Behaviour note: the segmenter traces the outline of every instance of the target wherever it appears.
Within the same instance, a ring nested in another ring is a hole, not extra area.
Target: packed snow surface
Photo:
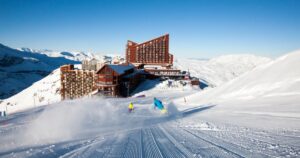
[[[300,139],[299,130],[269,130],[210,121],[201,118],[202,115],[217,107],[219,105],[200,105],[192,107],[184,106],[179,111],[176,105],[172,101],[176,98],[190,95],[196,91],[178,91],[171,92],[160,92],[154,95],[138,98],[89,98],[63,102],[41,107],[28,111],[10,115],[5,119],[0,120],[1,141],[0,148],[0,156],[3,157],[279,157],[283,156],[288,157],[298,157],[300,154]],[[153,96],[161,100],[168,110],[168,114],[163,114],[158,110],[153,108]],[[133,113],[128,112],[127,107],[130,102],[133,102],[135,109]],[[261,118],[254,120],[260,122]]]

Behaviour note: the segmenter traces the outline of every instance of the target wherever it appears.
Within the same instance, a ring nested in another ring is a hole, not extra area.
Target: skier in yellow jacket
[[[128,111],[131,112],[134,110],[134,107],[132,102],[130,102],[130,104],[128,106]]]

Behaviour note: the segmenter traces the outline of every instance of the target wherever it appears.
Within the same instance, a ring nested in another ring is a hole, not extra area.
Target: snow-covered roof
[[[130,69],[134,68],[134,65],[130,64],[126,65],[117,65],[109,64],[108,66],[120,75],[124,74],[125,72],[126,71]]]
[[[145,74],[144,70],[140,70],[136,69],[134,72],[124,76],[122,77],[127,78],[131,78],[136,75],[139,74]]]

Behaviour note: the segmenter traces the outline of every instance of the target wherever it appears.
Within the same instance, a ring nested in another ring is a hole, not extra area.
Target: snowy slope
[[[192,97],[195,98],[200,97],[204,97],[208,100],[205,101],[218,100],[245,99],[249,99],[261,97],[300,95],[300,72],[298,69],[300,66],[300,51],[296,51],[291,53],[290,53],[264,65],[262,65],[247,73],[229,82],[214,89],[210,89],[204,93],[199,93]]]
[[[49,74],[49,75],[42,79],[34,83],[34,84],[15,95],[7,99],[3,100],[0,104],[0,109],[3,110],[7,109],[7,113],[11,113],[37,107],[42,105],[46,105],[61,101],[60,92],[60,85],[61,87],[60,78],[60,72],[59,68]]]
[[[21,51],[14,49],[8,47],[0,44],[0,80],[2,81],[0,84],[0,99],[8,98],[9,97],[28,87],[33,83],[41,79],[50,73],[55,69],[64,64],[73,63],[78,63],[78,62],[61,57],[50,57],[44,54]]]
[[[176,67],[182,70],[189,71],[191,75],[197,77],[212,87],[218,86],[239,76],[244,73],[249,71],[258,66],[262,64],[266,64],[272,60],[268,58],[252,55],[247,55],[245,54],[241,55],[235,54],[237,55],[226,55],[210,59],[210,60],[187,59],[176,59],[174,63],[175,67]]]
[[[286,128],[299,129],[300,125],[299,121],[300,117],[300,108],[299,104],[300,100],[300,73],[299,69],[300,65],[300,51],[295,51],[279,58],[265,65],[260,66],[247,73],[220,86],[203,92],[194,94],[185,98],[189,101],[186,106],[182,98],[174,101],[183,108],[194,105],[194,106],[206,104],[217,105],[206,115],[201,115],[211,119],[221,121],[227,120],[228,122],[240,124],[246,124],[250,126],[264,126],[262,128]],[[248,114],[247,121],[243,119]],[[260,122],[258,125],[256,121]]]
[[[168,109],[168,114],[163,114],[158,110],[153,108],[153,97],[137,98],[103,98],[81,99],[63,102],[11,115],[6,118],[0,118],[0,130],[1,134],[0,141],[0,157],[7,157],[153,157],[158,158],[171,157],[175,158],[190,157],[215,157],[230,158],[234,157],[238,158],[243,157],[300,157],[300,132],[296,130],[278,130],[273,131],[257,128],[252,128],[222,123],[212,122],[199,118],[215,108],[212,106],[198,106],[193,108],[180,111],[172,104],[172,101],[179,96],[183,97],[187,95],[188,91],[182,92],[178,92],[173,93],[165,92],[158,92],[158,98],[161,99]],[[133,102],[135,109],[133,113],[128,113],[127,107],[130,102]],[[244,115],[245,119],[250,116]]]

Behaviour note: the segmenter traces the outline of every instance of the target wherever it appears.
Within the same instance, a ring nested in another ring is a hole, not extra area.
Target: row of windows
[[[137,56],[137,59],[140,60],[144,59],[145,60],[151,60],[149,61],[154,60],[165,60],[165,57],[161,55],[159,56],[152,57],[146,56]]]
[[[169,71],[163,72],[157,71],[159,72],[151,72],[150,70],[150,74],[159,75],[172,76],[181,75],[180,72],[175,72]]]
[[[134,52],[130,51],[129,47],[127,45],[127,51],[126,56],[127,60],[128,60],[132,59],[135,60],[135,62],[146,62],[157,63],[168,62],[168,56],[166,56],[168,49],[168,43],[167,38],[163,37],[165,38],[156,39],[146,43],[142,44],[136,46],[136,51]],[[134,59],[132,57],[132,55],[134,55]]]
[[[137,53],[136,60],[139,61],[154,62],[161,62],[165,61],[165,57],[166,58],[164,53],[154,53],[156,54],[150,53]]]
[[[152,42],[149,43],[137,46],[137,49],[142,48],[146,48],[153,47],[157,48],[161,47],[165,47],[166,45],[165,41],[159,41],[161,42],[150,43]]]
[[[155,54],[160,53],[164,54],[166,51],[166,49],[164,48],[160,49],[153,50],[147,49],[141,49],[137,50],[137,54]]]
[[[136,47],[137,50],[144,49],[155,49],[153,50],[158,49],[164,48],[168,47],[164,44],[162,45],[152,45],[141,47]]]
[[[165,48],[162,48],[158,49],[138,49],[137,52],[140,53],[162,53],[166,52],[166,49]]]

